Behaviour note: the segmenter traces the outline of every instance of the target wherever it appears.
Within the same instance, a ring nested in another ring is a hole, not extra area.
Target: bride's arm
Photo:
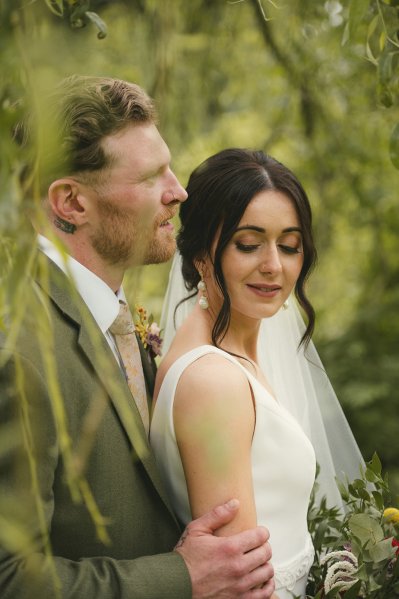
[[[251,459],[251,446],[255,423],[255,411],[250,387],[246,375],[233,364],[221,357],[210,354],[202,357],[185,370],[178,383],[174,403],[174,423],[176,436],[186,478],[192,515],[193,519],[200,516],[222,502],[234,497],[240,499],[240,509],[236,517],[232,522],[218,530],[216,534],[226,536],[256,526],[257,522],[253,489]],[[274,593],[270,599],[280,599]]]
[[[193,518],[200,516],[217,505],[233,497],[240,499],[240,510],[234,521],[219,530],[219,535],[229,535],[256,526],[256,512],[253,491],[251,459],[251,445],[255,422],[255,411],[250,387],[246,376],[239,368],[221,356],[210,354],[199,359],[186,369],[180,379],[176,392],[174,404],[174,421],[176,436],[186,478],[191,509]]]

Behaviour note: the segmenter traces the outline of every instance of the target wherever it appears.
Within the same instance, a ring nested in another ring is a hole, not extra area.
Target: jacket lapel
[[[151,407],[154,389],[156,372],[156,365],[154,359],[150,355],[148,351],[144,347],[139,335],[137,333],[136,335],[140,352],[141,359],[143,370],[147,391],[147,398],[150,409]]]
[[[78,328],[78,344],[88,359],[110,398],[135,452],[145,468],[158,493],[175,519],[173,512],[163,486],[155,460],[137,407],[125,379],[105,338],[84,302],[71,281],[65,275],[52,261],[48,259],[49,279],[49,289],[45,291],[65,316],[74,321]],[[148,386],[152,389],[154,382],[154,375],[151,365],[146,363],[148,356],[141,344],[139,344],[143,363],[144,372]]]

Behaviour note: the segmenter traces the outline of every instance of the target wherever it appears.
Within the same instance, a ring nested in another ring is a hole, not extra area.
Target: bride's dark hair
[[[212,247],[217,234],[219,235],[213,258],[214,277],[223,297],[223,303],[212,330],[212,340],[216,347],[223,338],[230,324],[230,301],[221,264],[221,260],[224,250],[231,239],[249,203],[258,193],[269,190],[279,191],[291,199],[298,215],[301,228],[304,260],[300,274],[295,286],[295,295],[307,316],[307,326],[300,343],[307,345],[313,332],[315,320],[315,312],[305,293],[304,285],[316,261],[316,252],[312,232],[312,215],[308,198],[301,184],[293,173],[281,163],[261,151],[233,148],[224,150],[207,159],[192,172],[187,186],[188,198],[180,207],[181,228],[177,238],[177,245],[182,257],[182,274],[188,291],[196,290],[200,277],[194,262],[208,257],[212,258]]]

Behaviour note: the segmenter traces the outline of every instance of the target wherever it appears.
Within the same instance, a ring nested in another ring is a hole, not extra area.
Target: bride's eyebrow
[[[261,233],[265,233],[266,232],[264,228],[259,227],[252,225],[243,225],[245,226],[238,227],[236,230],[236,232],[244,230],[250,230]]]
[[[266,231],[264,228],[253,225],[246,225],[236,228],[236,232],[244,230],[249,230],[261,233],[266,233]],[[285,233],[295,232],[302,233],[302,231],[300,227],[288,227],[284,229],[283,228],[282,232]]]

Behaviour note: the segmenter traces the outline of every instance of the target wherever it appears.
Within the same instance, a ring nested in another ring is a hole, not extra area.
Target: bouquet
[[[315,550],[315,560],[309,575],[306,599],[399,599],[399,509],[391,506],[391,497],[387,476],[383,476],[380,459],[375,453],[373,457],[359,477],[350,483],[339,483],[340,492],[346,507],[344,514],[336,508],[328,508],[324,499],[317,505],[316,498],[317,482],[313,491],[308,515],[309,529],[312,536]]]

